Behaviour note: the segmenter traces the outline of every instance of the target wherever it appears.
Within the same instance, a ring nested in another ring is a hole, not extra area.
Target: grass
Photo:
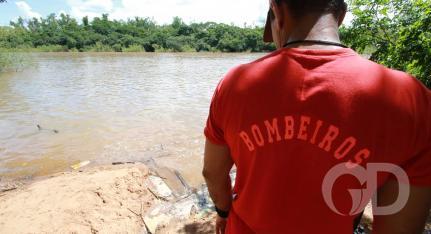
[[[53,45],[45,46],[46,45],[38,47],[31,51],[32,52],[67,52],[69,51],[67,47],[59,45]]]
[[[0,52],[16,53],[35,52],[69,52],[68,48],[64,46],[58,45],[47,45],[49,46],[43,45],[45,46],[33,47],[28,47],[24,46],[16,48],[0,48]]]
[[[145,52],[145,49],[140,45],[130,45],[130,46],[126,48],[122,48],[122,52]]]
[[[197,52],[195,48],[189,47],[191,46],[185,45],[187,46],[182,46],[176,49],[170,48],[157,47],[155,51],[157,52],[164,53],[173,53],[190,52]]]
[[[0,52],[17,53],[29,53],[36,52],[34,53],[43,52],[122,52],[126,53],[131,52],[146,52],[145,48],[141,45],[137,44],[133,44],[127,47],[123,47],[118,44],[112,45],[108,45],[98,42],[94,45],[88,46],[79,49],[75,48],[70,49],[66,46],[58,45],[47,45],[35,47],[26,46],[22,46],[15,48],[0,48]],[[199,52],[194,48],[188,45],[178,46],[178,48],[169,48],[169,49],[155,45],[155,52],[164,53]],[[218,53],[222,53],[219,50],[212,48],[209,52]],[[252,53],[252,51],[245,51],[248,53]]]
[[[83,51],[88,52],[115,52],[114,48],[108,45],[105,45],[99,42],[98,41],[95,45],[91,46],[85,47]]]
[[[23,55],[21,54],[10,52],[0,51],[0,72],[17,71],[21,70],[28,65],[27,61]]]

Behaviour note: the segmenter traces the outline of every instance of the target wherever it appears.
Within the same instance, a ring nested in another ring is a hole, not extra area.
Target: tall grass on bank
[[[0,72],[5,72],[14,71],[16,72],[21,70],[28,65],[27,61],[23,55],[21,54],[8,52],[0,51]]]
[[[145,48],[139,44],[133,44],[126,47],[122,47],[118,44],[112,45],[106,45],[102,43],[98,42],[95,45],[87,46],[79,50],[75,48],[69,49],[65,46],[57,45],[46,45],[35,47],[31,47],[23,46],[15,48],[0,48],[0,52],[17,53],[26,53],[63,52],[121,52],[125,53],[132,52],[134,53],[139,52],[141,53],[146,52]],[[178,45],[177,47],[168,49],[155,45],[154,46],[154,52],[170,52],[168,53],[176,52],[197,52],[196,49],[191,47],[187,45],[183,46]],[[211,52],[218,52],[220,51],[214,50],[208,50]]]
[[[13,53],[27,53],[36,52],[34,53],[43,52],[74,52],[73,50],[69,50],[66,46],[56,45],[42,45],[44,46],[39,46],[35,48],[34,47],[22,46],[15,48],[0,48],[0,53],[4,52]]]
[[[126,48],[122,48],[122,52],[145,52],[145,50],[143,46],[135,44],[133,44]]]

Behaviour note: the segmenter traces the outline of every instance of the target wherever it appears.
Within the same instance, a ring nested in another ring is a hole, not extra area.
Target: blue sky
[[[49,14],[49,12],[58,12],[64,9],[66,4],[66,0],[39,0],[17,1],[13,1],[9,0],[7,3],[3,3],[0,7],[0,25],[8,25],[10,20],[16,19],[19,15],[24,17],[28,15],[24,11],[24,9],[19,9],[23,7],[19,2],[24,2],[31,7],[33,11],[43,15]]]
[[[125,19],[137,16],[144,17],[150,17],[161,24],[170,23],[175,15],[182,18],[187,22],[203,22],[210,21],[226,23],[231,23],[242,26],[246,23],[248,25],[263,25],[266,15],[268,7],[268,0],[8,0],[7,3],[0,4],[0,25],[9,25],[10,20],[16,20],[19,16],[26,18],[45,16],[51,13],[66,13],[78,19],[82,19],[83,15],[91,17],[99,16],[103,13],[108,13],[110,18],[119,19]]]

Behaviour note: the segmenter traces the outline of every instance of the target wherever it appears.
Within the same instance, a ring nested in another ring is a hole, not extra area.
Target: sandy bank
[[[142,220],[129,210],[133,210],[139,213],[142,205],[144,210],[149,208],[154,199],[143,183],[145,178],[148,174],[148,169],[143,165],[135,165],[131,167],[120,166],[91,168],[82,172],[72,172],[57,174],[50,178],[35,182],[17,190],[0,195],[0,233],[39,233],[43,232],[70,233],[123,232],[127,230],[138,234],[142,228]]]
[[[149,169],[144,164],[134,164],[132,165],[107,166],[85,169],[80,172],[68,172],[56,174],[48,178],[34,182],[12,191],[0,193],[0,233],[147,233],[147,229],[144,224],[144,217],[159,200],[155,196],[154,192],[148,189],[148,179],[150,175]],[[193,233],[198,229],[203,231],[201,225],[196,224],[208,221],[205,217],[194,220],[192,216],[189,220],[175,221],[160,227],[156,233]],[[207,224],[207,228],[212,229],[212,227]]]

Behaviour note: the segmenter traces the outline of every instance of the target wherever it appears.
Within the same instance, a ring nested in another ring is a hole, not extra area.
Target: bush
[[[426,85],[431,88],[431,1],[426,0],[351,0],[350,4],[355,18],[350,27],[342,29],[342,40],[360,53],[369,53],[371,60],[378,62],[392,68],[408,72],[418,78]]]

